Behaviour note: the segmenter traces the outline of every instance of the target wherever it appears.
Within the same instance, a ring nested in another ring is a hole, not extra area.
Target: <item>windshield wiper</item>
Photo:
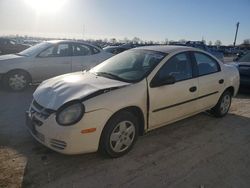
[[[113,79],[125,82],[128,82],[126,80],[118,76],[111,73],[105,72],[96,72],[94,73],[98,76],[101,76]]]
[[[28,57],[26,56],[28,55],[24,55],[19,53],[15,53],[15,55],[22,56]]]

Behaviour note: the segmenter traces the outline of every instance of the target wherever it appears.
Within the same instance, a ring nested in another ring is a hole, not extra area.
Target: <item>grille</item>
[[[44,108],[42,106],[38,104],[34,99],[33,101],[33,106],[38,110],[42,110]]]
[[[64,150],[67,145],[66,142],[54,139],[51,139],[50,142],[50,144],[53,148],[61,150]]]
[[[33,100],[30,111],[32,112],[30,113],[34,113],[39,117],[43,119],[47,119],[54,111],[54,110],[44,108],[44,107],[39,104],[34,100]]]

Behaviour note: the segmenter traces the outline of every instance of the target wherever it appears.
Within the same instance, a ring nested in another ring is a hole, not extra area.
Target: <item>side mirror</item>
[[[160,79],[159,77],[155,77],[151,82],[150,85],[153,89],[153,87],[157,87],[161,86],[166,85],[174,84],[176,81],[174,76],[169,75],[165,77]]]

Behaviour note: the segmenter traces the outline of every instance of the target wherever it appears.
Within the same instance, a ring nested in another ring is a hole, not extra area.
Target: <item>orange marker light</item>
[[[81,132],[82,134],[91,133],[96,131],[96,128],[90,128],[88,129],[82,130]]]

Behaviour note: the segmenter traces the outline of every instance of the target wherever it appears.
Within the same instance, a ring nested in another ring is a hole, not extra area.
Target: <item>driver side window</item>
[[[157,74],[158,74],[158,78],[161,80],[169,76],[173,76],[174,77],[176,82],[179,81],[186,80],[192,78],[192,68],[191,61],[188,54],[186,53],[181,53],[174,56],[164,64]]]

